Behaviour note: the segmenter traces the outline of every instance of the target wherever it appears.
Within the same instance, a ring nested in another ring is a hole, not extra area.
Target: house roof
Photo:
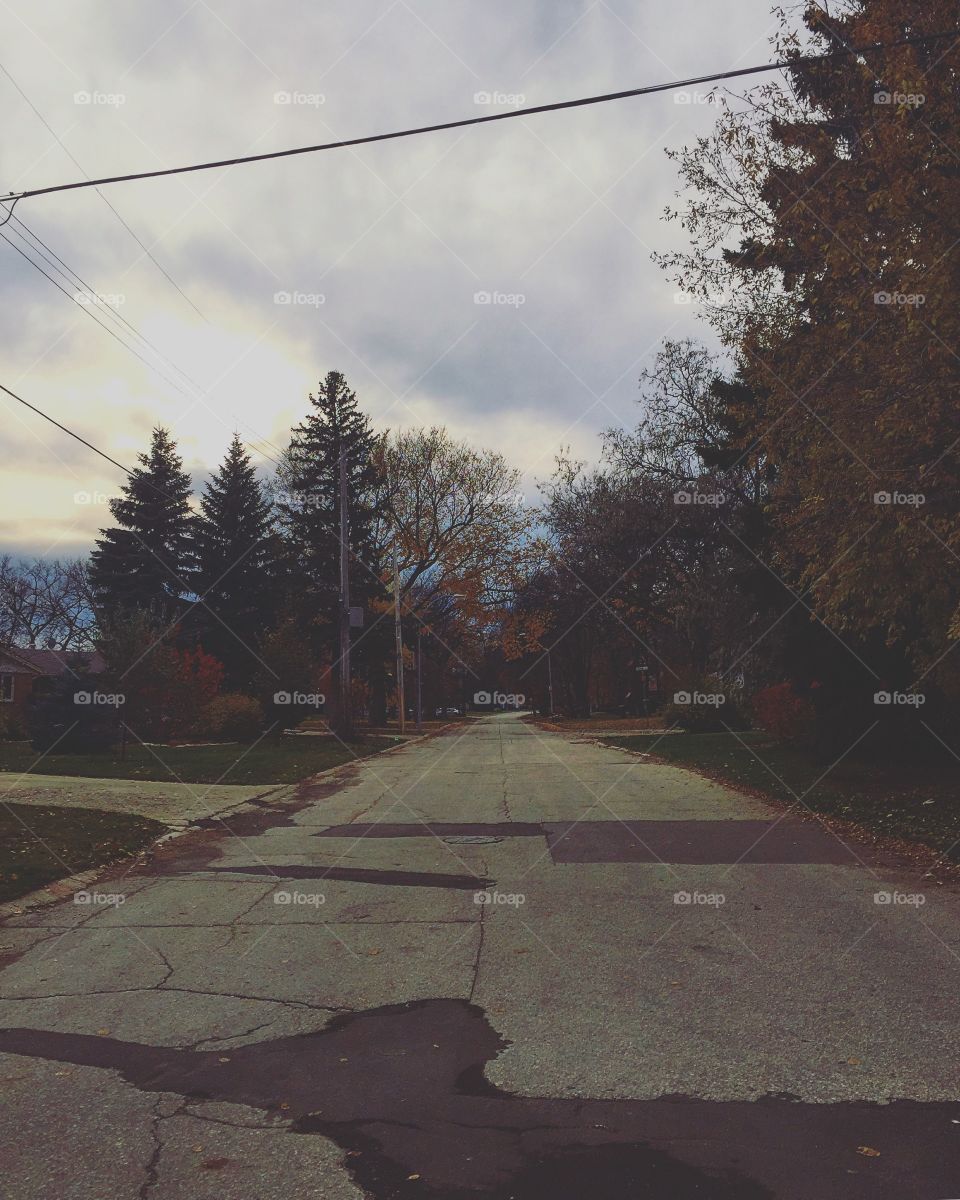
[[[7,660],[15,669],[18,665],[24,673],[30,673],[46,676],[56,676],[68,673],[85,671],[93,673],[102,673],[106,668],[106,661],[98,650],[83,652],[52,649],[39,649],[16,647],[1,647],[0,652],[0,660]]]

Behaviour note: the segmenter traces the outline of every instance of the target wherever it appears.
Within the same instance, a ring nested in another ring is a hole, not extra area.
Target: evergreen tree
[[[388,606],[375,530],[375,507],[379,475],[375,462],[376,440],[367,417],[359,410],[356,396],[341,373],[333,371],[324,376],[318,396],[310,396],[312,411],[294,431],[277,480],[280,497],[278,508],[284,544],[285,603],[309,652],[338,665],[338,622],[340,607],[340,545],[339,466],[342,445],[346,462],[351,604],[365,609],[365,623],[353,662],[355,674],[367,677],[374,697],[373,714],[382,718],[386,688],[386,664],[392,653],[392,626],[384,616]]]
[[[342,445],[346,459],[352,601],[362,606],[379,590],[378,582],[363,564],[369,564],[373,556],[373,495],[377,477],[372,456],[376,441],[368,418],[359,409],[356,396],[341,373],[332,371],[325,376],[318,395],[309,397],[313,411],[294,429],[285,462],[277,477],[281,496],[278,507],[287,550],[287,566],[301,597],[309,598],[310,619],[336,623],[340,592],[339,459]]]
[[[146,610],[164,622],[175,619],[184,609],[191,550],[190,479],[167,429],[154,428],[149,453],[137,455],[140,464],[131,471],[119,497],[110,501],[110,509],[117,525],[102,531],[91,556],[90,582],[99,606],[108,617],[136,609]]]
[[[251,683],[259,665],[255,651],[264,631],[271,623],[274,541],[271,531],[271,506],[239,437],[235,433],[225,459],[204,488],[194,527],[194,540],[196,561],[195,586],[202,603],[197,614],[203,645],[225,664],[229,684],[240,688]]]

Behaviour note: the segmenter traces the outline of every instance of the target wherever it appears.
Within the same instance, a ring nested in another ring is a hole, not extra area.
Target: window
[[[0,675],[0,702],[13,702],[14,698],[14,675],[5,673]]]

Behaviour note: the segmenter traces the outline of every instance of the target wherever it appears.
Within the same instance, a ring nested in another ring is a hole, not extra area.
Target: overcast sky
[[[306,410],[306,395],[331,368],[344,371],[378,428],[444,424],[456,435],[501,451],[522,470],[530,495],[562,444],[595,460],[600,429],[636,422],[639,374],[665,336],[706,335],[692,308],[674,303],[675,289],[649,255],[684,243],[682,229],[661,219],[678,181],[663,148],[682,146],[713,123],[709,104],[679,104],[668,94],[361,148],[21,201],[15,214],[164,356],[100,315],[183,391],[143,364],[2,241],[0,381],[127,464],[145,447],[154,423],[171,427],[197,485],[219,460],[234,429],[257,450],[273,455]],[[536,104],[767,61],[774,23],[769,0],[640,2],[621,0],[332,0],[311,4],[301,0],[177,0],[157,6],[1,0],[2,192],[341,138],[494,111],[475,97],[487,92],[495,105]],[[87,552],[122,474],[22,407],[0,395],[4,416],[0,550],[60,555]],[[23,248],[23,229],[10,222],[2,231]]]

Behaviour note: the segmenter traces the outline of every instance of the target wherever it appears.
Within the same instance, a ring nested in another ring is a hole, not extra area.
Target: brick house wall
[[[9,647],[0,649],[0,726],[12,720],[18,724],[25,723],[31,699],[37,686],[42,687],[45,680],[54,678],[81,667],[99,674],[106,665],[97,651],[85,655],[62,651]]]
[[[25,721],[28,707],[35,681],[40,675],[36,669],[0,650],[0,721],[16,720],[19,724]]]

